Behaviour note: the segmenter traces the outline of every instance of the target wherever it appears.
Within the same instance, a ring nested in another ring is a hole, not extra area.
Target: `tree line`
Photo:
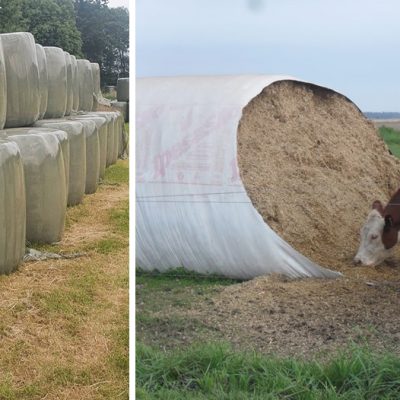
[[[115,85],[118,77],[129,77],[129,11],[125,8],[110,8],[107,0],[0,0],[0,33],[24,31],[32,33],[35,37],[36,42],[46,46],[53,46],[60,47],[78,58],[86,58],[93,62],[97,62],[100,66],[102,78],[102,85]]]

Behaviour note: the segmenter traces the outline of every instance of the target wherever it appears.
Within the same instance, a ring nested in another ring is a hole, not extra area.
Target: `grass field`
[[[207,278],[179,269],[163,274],[148,274],[138,271],[136,279],[137,292],[136,296],[137,306],[136,328],[137,332],[136,363],[137,399],[181,400],[188,399],[324,399],[400,399],[400,359],[387,352],[377,352],[364,345],[350,343],[345,349],[320,358],[281,357],[271,354],[233,348],[225,339],[225,334],[207,323],[202,323],[194,314],[184,312],[196,308],[196,304],[210,302],[222,289],[240,282],[227,279]]]
[[[107,169],[105,180],[96,193],[85,197],[83,204],[68,209],[65,235],[60,243],[50,246],[31,246],[38,249],[67,254],[83,252],[84,256],[73,259],[53,260],[24,263],[14,274],[0,277],[0,400],[29,399],[128,399],[128,173],[128,160],[120,160],[117,164]]]
[[[384,127],[380,127],[379,130],[380,135],[383,139],[389,148],[392,154],[398,158],[400,158],[400,132],[395,130],[392,128]]]

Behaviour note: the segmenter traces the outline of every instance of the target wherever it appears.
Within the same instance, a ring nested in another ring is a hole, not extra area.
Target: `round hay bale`
[[[0,35],[0,97],[2,100],[0,103],[0,129],[3,129],[6,121],[7,101],[7,86],[6,75],[5,62],[2,41]]]
[[[72,73],[72,77],[73,97],[72,112],[77,112],[79,108],[79,87],[78,74],[78,70],[77,61],[75,56],[71,55]]]
[[[39,117],[40,97],[39,74],[38,63],[35,44],[32,34],[24,32],[8,33],[0,35],[2,41],[4,54],[7,84],[7,110],[5,127],[27,126],[33,124]]]
[[[22,260],[25,252],[26,232],[26,205],[24,175],[23,167],[19,147],[13,142],[5,139],[3,134],[0,143],[0,274],[7,274],[15,270]]]
[[[36,122],[35,126],[49,128],[58,129],[66,132],[68,135],[70,147],[70,163],[69,174],[68,197],[68,206],[73,206],[81,203],[84,197],[86,181],[86,141],[83,126],[79,121],[75,121],[63,119],[44,119]]]
[[[68,119],[77,121],[81,123],[84,127],[85,136],[86,144],[86,175],[85,194],[91,194],[96,192],[98,186],[100,171],[100,148],[99,131],[96,122],[91,119],[78,116],[73,116]]]
[[[79,93],[79,110],[84,111],[91,111],[93,107],[93,80],[91,64],[88,60],[78,59],[77,61],[78,71]]]
[[[47,108],[48,96],[48,81],[47,62],[46,55],[44,49],[40,44],[36,44],[36,51],[38,63],[39,73],[40,100],[39,113],[39,119],[43,119]]]
[[[112,101],[111,104],[111,106],[117,110],[121,113],[122,113],[124,121],[127,122],[129,122],[129,104],[128,102]]]
[[[64,164],[61,146],[55,135],[51,133],[36,134],[37,129],[27,128],[6,129],[8,140],[15,142],[19,147],[24,168],[26,195],[26,239],[33,243],[53,243],[61,240],[64,229],[66,209],[66,188]]]
[[[60,144],[62,150],[64,165],[65,178],[66,186],[66,202],[68,201],[69,183],[70,158],[70,148],[68,134],[64,131],[58,129],[46,128],[40,127],[42,128],[36,128],[32,127],[34,128],[29,128],[37,134],[44,134],[46,135],[50,133],[56,137]]]
[[[73,69],[71,56],[68,52],[64,52],[66,64],[67,72],[67,95],[66,110],[65,115],[68,116],[70,115],[72,110],[73,104]]]
[[[120,102],[129,102],[129,78],[119,78],[117,82],[117,100]]]
[[[400,162],[391,155],[373,126],[349,99],[329,89],[296,80],[287,76],[221,76],[214,77],[139,78],[137,85],[136,185],[137,199],[137,263],[140,268],[164,270],[180,266],[203,273],[210,272],[238,278],[251,278],[262,274],[278,273],[293,277],[310,276],[338,276],[321,266],[344,272],[358,247],[359,230],[375,199],[385,200],[397,189],[400,175]]]
[[[87,114],[90,115],[96,115],[104,117],[107,119],[107,142],[106,167],[110,166],[116,162],[115,156],[116,124],[117,115],[113,112],[101,111],[97,111]]]
[[[98,131],[100,156],[99,159],[99,174],[98,178],[103,179],[105,175],[106,164],[107,148],[107,127],[108,121],[105,116],[86,114],[77,114],[74,118],[81,121],[85,124],[85,120],[93,121],[96,125]]]
[[[65,56],[63,50],[57,47],[44,47],[45,52],[46,54],[48,70],[48,100],[47,109],[44,117],[47,119],[56,118],[61,118],[65,115],[67,104],[67,68]]]

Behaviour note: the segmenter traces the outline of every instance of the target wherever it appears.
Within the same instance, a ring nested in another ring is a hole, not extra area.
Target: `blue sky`
[[[350,98],[364,111],[400,111],[400,1],[390,0],[374,1],[368,0],[162,0],[136,0],[136,76],[157,76],[207,74],[276,73],[289,74],[337,90]]]

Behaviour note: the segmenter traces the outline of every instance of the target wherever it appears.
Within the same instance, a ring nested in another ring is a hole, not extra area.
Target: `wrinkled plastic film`
[[[78,72],[79,92],[79,110],[84,111],[91,111],[93,107],[93,80],[91,64],[88,60],[77,59]]]
[[[138,79],[136,97],[137,104],[136,167],[136,250],[137,264],[141,269],[165,271],[170,268],[182,267],[202,273],[213,273],[235,278],[246,279],[265,274],[278,273],[293,277],[335,277],[340,274],[321,267],[295,250],[268,226],[253,205],[240,178],[237,159],[237,130],[244,107],[266,87],[276,81],[294,79],[287,76],[272,76],[245,76],[148,78]]]
[[[52,118],[61,118],[65,115],[67,104],[67,69],[64,52],[62,49],[55,47],[44,47],[47,60],[48,72],[48,103],[46,112],[44,117],[47,119]]]
[[[3,48],[2,41],[0,35],[0,100],[1,98],[0,105],[0,129],[3,129],[6,121],[7,103],[7,87],[5,63]]]
[[[43,119],[47,108],[48,96],[48,81],[47,62],[46,55],[44,49],[40,44],[36,44],[36,51],[38,63],[39,73],[39,88],[40,98],[39,115],[39,119]]]
[[[18,145],[8,140],[1,139],[0,142],[0,274],[8,274],[15,270],[21,262],[25,252],[26,232],[26,208],[25,187],[23,166]]]
[[[57,129],[64,131],[68,134],[70,149],[69,187],[68,190],[68,206],[73,206],[81,203],[85,192],[86,176],[86,144],[83,126],[80,122],[62,119],[55,119],[51,120],[40,120],[34,125],[37,127],[43,127]]]
[[[70,115],[72,110],[73,104],[73,78],[72,63],[71,56],[68,52],[64,52],[65,56],[66,65],[67,73],[67,98],[65,115],[68,116]]]
[[[17,144],[20,150],[24,171],[26,194],[26,237],[29,242],[36,243],[53,243],[61,240],[64,228],[66,209],[66,188],[63,156],[60,144],[56,137],[51,134],[36,134],[35,129],[27,128],[14,128],[6,131],[9,139]]]
[[[73,98],[72,110],[73,112],[77,112],[79,108],[79,87],[78,74],[78,70],[77,61],[75,56],[71,55],[72,75]]]
[[[5,127],[27,126],[33,124],[39,117],[40,98],[39,83],[39,73],[35,42],[31,33],[18,32],[20,33],[8,33],[0,35],[3,47],[7,84],[7,94],[6,98],[7,105],[6,120]]]

